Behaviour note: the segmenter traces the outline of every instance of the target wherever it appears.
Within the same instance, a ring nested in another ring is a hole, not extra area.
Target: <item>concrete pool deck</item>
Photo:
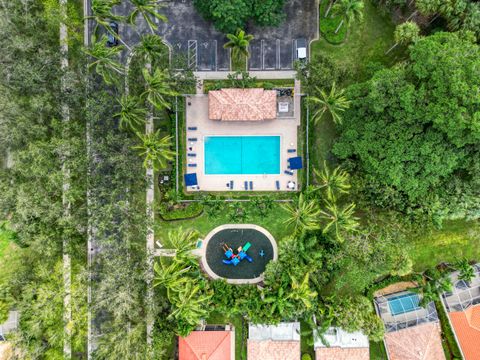
[[[253,122],[237,121],[226,122],[210,120],[208,116],[208,95],[200,94],[187,96],[186,117],[186,141],[187,147],[185,153],[195,153],[196,157],[189,157],[185,154],[185,164],[196,164],[196,167],[185,167],[186,173],[196,173],[199,187],[201,191],[232,191],[226,184],[234,180],[233,191],[245,191],[244,186],[244,181],[253,182],[253,191],[276,191],[276,180],[280,183],[280,191],[292,191],[287,188],[287,183],[292,180],[296,185],[294,190],[298,190],[298,180],[296,170],[292,176],[284,173],[287,168],[287,158],[298,156],[297,133],[300,122],[300,97],[299,92],[295,92],[294,105],[294,116],[290,118],[279,118],[271,120]],[[210,136],[256,136],[254,135],[271,136],[280,136],[280,174],[232,175],[205,175],[204,138]],[[297,153],[288,153],[287,149],[297,149]],[[197,130],[190,131],[187,127],[196,127]],[[188,141],[189,138],[197,138],[195,142]],[[187,191],[197,191],[199,190],[188,188]]]

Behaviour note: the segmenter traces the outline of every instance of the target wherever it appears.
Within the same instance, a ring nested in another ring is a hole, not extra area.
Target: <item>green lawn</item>
[[[13,232],[3,227],[3,223],[0,222],[0,260],[3,256],[5,251],[10,244],[12,240],[13,236]]]
[[[206,236],[211,230],[220,225],[224,224],[233,223],[229,218],[228,211],[223,211],[215,217],[210,217],[205,213],[198,217],[193,219],[177,221],[172,221],[168,222],[157,219],[157,224],[160,231],[156,231],[157,237],[165,246],[168,246],[167,235],[168,231],[181,227],[184,229],[195,229],[199,232],[201,236]],[[266,228],[274,237],[278,241],[292,233],[293,228],[285,225],[284,222],[287,217],[287,213],[282,209],[278,203],[275,203],[266,217],[262,218],[258,216],[249,215],[245,221],[239,221],[239,223],[252,223]],[[251,211],[247,206],[247,213]]]
[[[311,328],[305,321],[301,320],[300,319],[301,331],[301,354],[310,354],[311,358],[313,359],[315,358],[315,354],[313,345],[313,331],[312,333]]]
[[[471,260],[480,260],[480,223],[473,221],[456,220],[446,222],[441,230],[432,230],[428,231],[424,234],[415,236],[411,240],[411,245],[409,251],[414,264],[414,269],[420,271],[436,265],[441,262],[454,262],[462,257],[465,257]]]
[[[387,65],[393,64],[395,57],[399,53],[393,52],[386,56],[385,53],[394,43],[393,37],[394,25],[388,15],[383,15],[371,2],[371,0],[365,0],[364,20],[360,23],[356,22],[350,24],[346,39],[341,45],[332,45],[322,38],[312,44],[312,57],[314,58],[316,54],[325,54],[330,56],[334,60],[352,70],[353,70],[352,79],[356,82],[364,80],[368,65],[373,62],[381,63]]]
[[[385,347],[383,342],[372,342],[371,340],[370,345],[370,359],[373,360],[388,360]]]

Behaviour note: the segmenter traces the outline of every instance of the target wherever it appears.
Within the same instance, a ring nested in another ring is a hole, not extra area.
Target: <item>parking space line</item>
[[[188,40],[187,59],[188,57],[188,67],[191,69],[196,70],[198,65],[197,52],[197,40]]]
[[[215,59],[213,69],[216,71],[218,71],[218,44],[216,39],[215,38],[214,43],[215,48],[214,57]]]
[[[277,39],[276,42],[276,69],[280,69],[281,68],[280,53],[280,39]]]
[[[265,60],[264,45],[264,41],[262,38],[261,43],[261,56],[262,62],[261,67],[263,71],[265,68]]]

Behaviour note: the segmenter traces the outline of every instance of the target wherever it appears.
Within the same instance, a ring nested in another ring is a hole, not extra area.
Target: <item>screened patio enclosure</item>
[[[386,332],[392,332],[430,322],[438,322],[438,315],[434,304],[432,301],[424,307],[420,306],[421,295],[408,291],[403,291],[398,293],[375,297],[374,302],[377,313],[383,321],[385,326]]]

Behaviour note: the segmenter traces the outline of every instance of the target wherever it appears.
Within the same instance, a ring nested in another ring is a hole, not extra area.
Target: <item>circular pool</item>
[[[263,280],[263,273],[268,262],[272,260],[276,260],[278,255],[277,245],[272,235],[265,229],[259,226],[251,224],[230,224],[220,226],[211,231],[203,241],[202,247],[204,251],[201,260],[203,269],[211,278],[216,279],[223,278],[228,282],[234,284],[258,283]],[[251,243],[250,247],[246,252],[252,261],[250,262],[245,259],[239,262],[237,266],[224,264],[222,260],[227,260],[223,248],[224,244],[231,248],[237,253],[238,247],[243,246],[247,243]]]

